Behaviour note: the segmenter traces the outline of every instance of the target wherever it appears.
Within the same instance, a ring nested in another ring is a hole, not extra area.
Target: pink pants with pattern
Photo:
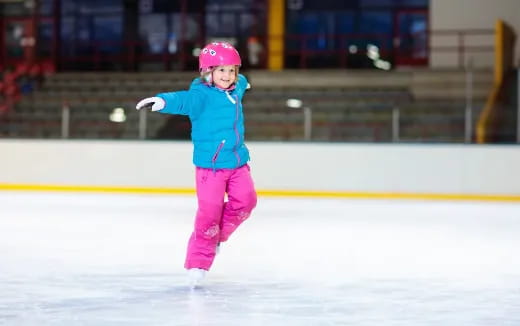
[[[185,269],[198,268],[209,270],[215,257],[216,247],[220,242],[226,241],[242,222],[246,220],[257,203],[257,198],[249,166],[245,165],[236,169],[220,169],[216,170],[196,167],[196,184],[198,203],[198,208],[195,220],[194,230],[189,239],[185,264]],[[227,193],[228,201],[224,201],[225,193]]]

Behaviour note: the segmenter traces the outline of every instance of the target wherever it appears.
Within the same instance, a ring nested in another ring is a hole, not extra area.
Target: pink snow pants
[[[217,246],[220,242],[225,242],[241,223],[247,219],[257,202],[257,197],[250,171],[248,164],[236,169],[220,169],[216,170],[196,167],[196,186],[198,202],[198,208],[195,220],[194,230],[189,239],[185,264],[185,269],[196,268],[209,270],[214,260]],[[228,202],[223,201],[227,192]]]

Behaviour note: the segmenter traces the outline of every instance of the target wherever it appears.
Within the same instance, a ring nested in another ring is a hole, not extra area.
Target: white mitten
[[[136,108],[138,110],[151,105],[151,111],[157,111],[162,110],[165,106],[165,102],[162,98],[158,97],[150,97],[142,100],[137,103]]]

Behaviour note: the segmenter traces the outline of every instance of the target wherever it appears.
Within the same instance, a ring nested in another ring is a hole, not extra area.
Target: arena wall
[[[520,164],[520,151],[514,146],[378,144],[284,143],[250,142],[249,147],[252,155],[251,168],[260,195],[287,196],[317,196],[371,198],[459,199],[480,200],[505,200],[520,201],[520,175],[517,171]],[[104,141],[84,141],[0,140],[0,189],[37,191],[46,190],[73,191],[143,192],[152,193],[194,193],[194,168],[191,162],[192,146],[190,142]]]
[[[445,30],[471,30],[488,29],[493,30],[497,20],[502,20],[511,26],[517,35],[520,33],[520,21],[517,16],[520,11],[520,1],[516,0],[459,0],[455,1],[449,0],[430,0],[430,29],[434,31]],[[438,52],[432,51],[430,58],[430,65],[436,68],[441,67],[452,66],[458,62],[457,53],[453,52]],[[465,56],[466,62],[470,57],[476,67],[491,67],[494,62],[494,57],[492,53],[480,52],[475,52]],[[437,35],[433,34],[430,40],[432,47],[439,46],[458,46],[457,35]],[[491,36],[474,35],[467,37],[464,41],[465,45],[470,46],[486,46],[495,44]],[[515,65],[518,66],[520,53],[520,42],[516,41],[516,54]]]

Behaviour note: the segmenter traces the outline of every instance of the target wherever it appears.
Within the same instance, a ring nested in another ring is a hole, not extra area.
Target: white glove
[[[151,105],[151,111],[157,111],[161,110],[165,107],[166,103],[165,102],[162,98],[158,97],[150,97],[142,100],[137,103],[136,108],[138,110]]]

